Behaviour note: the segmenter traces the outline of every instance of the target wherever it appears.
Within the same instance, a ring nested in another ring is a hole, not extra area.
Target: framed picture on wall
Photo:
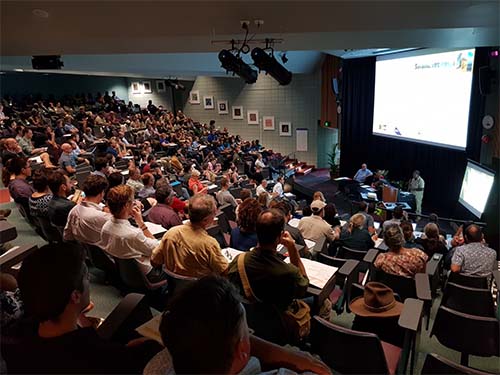
[[[232,109],[232,118],[235,120],[243,120],[243,107],[241,106],[233,106]]]
[[[190,93],[189,100],[190,104],[200,104],[200,95],[198,90],[194,91],[191,91]]]
[[[280,136],[292,136],[292,126],[291,122],[280,122],[279,124]]]
[[[204,99],[204,109],[207,110],[213,109],[215,108],[214,101],[214,96],[205,96]]]
[[[151,82],[149,81],[144,81],[143,84],[143,93],[152,93],[152,89]]]
[[[275,129],[275,120],[274,116],[264,116],[263,119],[263,130],[268,131],[274,131]]]
[[[248,125],[258,125],[259,123],[259,112],[256,110],[248,110],[247,113],[247,121]]]
[[[222,114],[227,114],[229,113],[228,108],[228,104],[227,100],[222,100],[217,102],[218,106],[218,114],[224,115]]]
[[[165,81],[161,80],[159,82],[157,79],[156,84],[156,88],[158,93],[162,93],[166,91]]]
[[[132,82],[131,85],[131,90],[132,94],[140,94],[141,92],[141,86],[139,82]]]

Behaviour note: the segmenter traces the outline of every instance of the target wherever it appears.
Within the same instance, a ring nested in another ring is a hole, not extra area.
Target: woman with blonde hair
[[[322,202],[326,203],[326,200],[322,192],[320,191],[316,191],[315,193],[314,191],[313,197],[313,201],[317,200],[321,200]]]

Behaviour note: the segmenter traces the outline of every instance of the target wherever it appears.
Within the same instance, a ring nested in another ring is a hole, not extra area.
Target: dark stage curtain
[[[413,170],[419,169],[426,183],[424,198],[424,213],[435,212],[443,216],[455,214],[467,158],[478,161],[480,156],[481,138],[481,121],[484,111],[484,97],[479,94],[479,67],[487,65],[489,51],[485,48],[477,48],[474,67],[468,135],[466,151],[461,151],[372,135],[375,75],[375,57],[344,60],[343,67],[343,97],[341,139],[341,156],[340,167],[342,176],[353,176],[362,163],[366,162],[371,170],[380,169],[389,170],[388,179],[408,181]]]

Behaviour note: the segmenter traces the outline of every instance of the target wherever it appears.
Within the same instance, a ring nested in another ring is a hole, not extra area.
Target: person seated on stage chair
[[[316,200],[311,203],[310,207],[313,215],[304,217],[299,222],[298,229],[299,229],[304,238],[318,243],[321,239],[326,238],[326,241],[330,243],[339,238],[340,230],[338,227],[334,228],[323,219],[324,215],[324,209],[326,205],[322,200]]]
[[[402,229],[405,241],[404,247],[407,248],[416,248],[423,251],[424,249],[422,245],[418,243],[417,242],[414,236],[413,231],[413,226],[411,222],[409,221],[402,221],[400,224],[401,229]]]
[[[402,229],[398,224],[391,224],[384,230],[384,241],[389,249],[388,252],[379,254],[374,263],[375,267],[387,273],[400,276],[409,277],[414,277],[416,273],[421,273],[425,272],[426,263],[428,259],[428,257],[423,251],[416,248],[404,248],[405,241]]]
[[[434,223],[429,222],[424,228],[424,233],[421,238],[417,239],[416,242],[422,246],[425,253],[430,257],[437,253],[445,255],[448,251],[445,239],[439,234],[439,230],[438,226]]]
[[[486,277],[491,275],[492,271],[497,269],[496,251],[488,247],[485,242],[481,228],[477,224],[472,224],[463,229],[463,235],[465,242],[465,244],[454,249],[451,262],[451,271],[470,276]]]
[[[400,206],[396,206],[393,210],[392,214],[392,218],[389,220],[384,221],[382,226],[384,233],[386,229],[386,228],[390,226],[391,225],[398,225],[400,224],[402,220],[406,219],[406,215],[402,207]]]
[[[271,373],[296,373],[309,372],[323,375],[331,373],[330,369],[322,362],[307,353],[273,344],[250,334],[243,305],[235,287],[224,278],[211,276],[202,279],[188,286],[176,297],[169,310],[163,313],[159,329],[166,348],[155,356],[144,369],[144,375],[169,374],[248,374],[257,374],[262,372],[262,368],[277,369]],[[205,312],[201,314],[197,313],[198,306],[203,306]]]
[[[367,167],[367,166],[364,162],[361,166],[361,167],[356,173],[353,178],[356,182],[357,181],[363,184],[368,176],[372,176],[373,174]]]
[[[84,315],[90,304],[89,273],[85,263],[85,253],[82,249],[69,244],[59,245],[46,245],[37,250],[24,259],[18,277],[18,283],[27,318],[3,331],[2,335],[8,336],[10,344],[2,347],[2,355],[11,373],[92,373],[96,374],[111,373],[141,373],[148,360],[157,353],[160,348],[156,342],[142,338],[131,342],[127,345],[100,338],[91,321]]]

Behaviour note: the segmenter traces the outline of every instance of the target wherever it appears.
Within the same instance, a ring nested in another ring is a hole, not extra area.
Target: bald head
[[[189,206],[188,206],[190,222],[193,224],[201,225],[205,227],[210,225],[215,215],[216,209],[216,205],[214,200],[212,196],[204,194],[197,194],[192,197],[189,201]]]
[[[277,209],[270,209],[265,211],[260,214],[257,220],[256,229],[258,240],[260,246],[273,245],[277,245],[280,239],[282,233],[284,229],[285,221],[285,216],[281,210]]]
[[[62,151],[66,153],[71,153],[73,149],[71,145],[68,143],[63,143],[61,146]]]
[[[468,243],[481,242],[483,238],[482,231],[480,227],[474,224],[470,224],[466,229],[464,234],[466,242]]]

